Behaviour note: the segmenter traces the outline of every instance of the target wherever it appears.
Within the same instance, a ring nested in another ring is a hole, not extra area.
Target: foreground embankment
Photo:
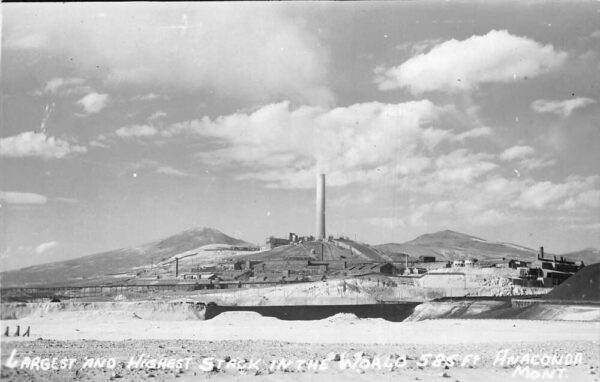
[[[415,302],[404,302],[389,304],[296,305],[268,305],[242,306],[230,305],[224,306],[187,301],[88,302],[71,301],[56,303],[1,303],[1,320],[38,319],[52,319],[58,317],[78,317],[83,320],[92,319],[108,319],[131,318],[155,321],[173,321],[210,320],[226,312],[254,312],[266,317],[272,317],[284,320],[318,320],[343,313],[352,314],[360,318],[377,318],[392,322],[411,321],[420,321],[434,319],[514,319],[573,321],[600,321],[600,305],[580,305],[552,304],[531,300],[532,304],[519,308],[512,305],[510,299],[492,300],[477,300],[432,301],[423,303]]]
[[[77,302],[68,301],[64,302],[24,303],[1,303],[0,315],[2,320],[12,320],[26,318],[42,319],[46,317],[55,317],[65,313],[69,313],[84,319],[119,317],[152,320],[193,320],[204,319],[205,305],[182,301],[142,301],[120,302]]]
[[[428,302],[417,305],[412,314],[405,320],[410,321],[419,321],[433,319],[513,319],[536,320],[575,321],[593,321],[600,322],[600,305],[596,304],[592,305],[577,304],[577,305],[547,303],[542,301],[533,301],[530,305],[521,308],[511,305],[511,300],[457,300],[459,301]]]
[[[306,321],[287,321],[263,316],[253,312],[226,312],[210,320],[188,320],[183,324],[179,321],[165,321],[140,319],[126,312],[113,312],[109,315],[80,312],[61,312],[44,317],[29,317],[21,319],[2,321],[3,327],[31,327],[30,337],[5,337],[5,340],[18,341],[38,338],[62,340],[94,339],[99,340],[146,339],[171,339],[234,340],[238,339],[325,343],[446,343],[450,344],[476,342],[484,338],[491,342],[503,341],[507,342],[536,341],[541,337],[548,340],[589,340],[591,336],[600,334],[600,322],[474,319],[468,320],[455,319],[397,322],[391,322],[379,318],[361,319],[349,314],[339,314],[322,320]]]

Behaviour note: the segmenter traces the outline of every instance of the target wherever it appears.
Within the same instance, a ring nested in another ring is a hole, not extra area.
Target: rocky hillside
[[[538,250],[510,243],[488,241],[481,238],[448,230],[422,235],[413,240],[403,243],[388,243],[375,246],[379,250],[391,255],[403,252],[413,258],[421,256],[434,256],[439,260],[446,260],[465,259],[471,257],[476,258],[480,261],[495,261],[504,259],[519,259],[529,261],[536,261]],[[600,250],[592,248],[560,255],[571,261],[582,261],[587,265],[600,262]],[[545,256],[550,257],[554,255],[547,251]]]
[[[414,258],[421,256],[434,256],[439,260],[448,260],[463,259],[471,257],[477,258],[479,261],[486,260],[502,260],[502,258],[530,260],[535,260],[537,251],[533,249],[509,243],[493,242],[473,236],[452,231],[447,230],[435,233],[422,235],[413,240],[403,243],[390,243],[375,246],[381,251],[392,254],[397,253],[405,253]]]
[[[71,283],[102,277],[111,277],[112,275],[127,274],[135,275],[136,268],[160,262],[178,254],[211,244],[242,245],[251,245],[243,241],[229,236],[215,229],[205,227],[190,229],[164,239],[133,248],[124,248],[95,254],[69,260],[39,265],[1,273],[0,280],[3,286],[20,285],[18,286],[44,284]]]

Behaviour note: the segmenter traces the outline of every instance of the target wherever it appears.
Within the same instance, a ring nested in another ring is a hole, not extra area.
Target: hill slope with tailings
[[[600,263],[590,265],[586,266],[555,288],[545,296],[545,299],[550,300],[577,301],[591,301],[600,303]]]
[[[480,261],[485,260],[502,260],[502,258],[519,259],[531,261],[536,259],[536,250],[518,245],[507,243],[492,242],[476,237],[448,230],[435,233],[422,235],[411,241],[404,243],[392,243],[377,245],[376,248],[387,253],[406,253],[412,257],[427,256],[435,256],[437,260],[458,260],[472,257],[476,258]]]
[[[159,241],[154,242],[135,248],[118,249],[64,261],[39,265],[2,273],[1,276],[2,286],[20,285],[18,286],[65,283],[125,273],[135,273],[136,268],[160,262],[181,253],[192,250],[210,244],[243,245],[245,246],[250,244],[229,236],[215,229],[209,228],[193,228]]]
[[[250,255],[244,256],[245,259],[257,261],[263,261],[284,260],[296,257],[302,257],[317,261],[338,261],[361,262],[374,262],[379,263],[383,262],[394,261],[393,257],[387,256],[369,245],[345,239],[336,239],[335,242],[323,241],[325,242],[316,241],[299,244],[293,244],[277,247],[270,250]],[[323,251],[323,256],[320,255]]]

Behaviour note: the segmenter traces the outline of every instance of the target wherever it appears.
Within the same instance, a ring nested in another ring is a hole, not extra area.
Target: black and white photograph
[[[0,379],[8,381],[224,381],[282,382],[327,381],[487,381],[600,381],[600,1],[407,0],[403,1],[160,2],[10,2],[0,4]]]

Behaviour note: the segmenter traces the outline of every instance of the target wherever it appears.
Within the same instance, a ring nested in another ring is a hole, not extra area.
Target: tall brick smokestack
[[[321,174],[317,177],[316,194],[316,240],[322,239],[321,240],[325,239],[326,235],[325,228],[325,174]]]

